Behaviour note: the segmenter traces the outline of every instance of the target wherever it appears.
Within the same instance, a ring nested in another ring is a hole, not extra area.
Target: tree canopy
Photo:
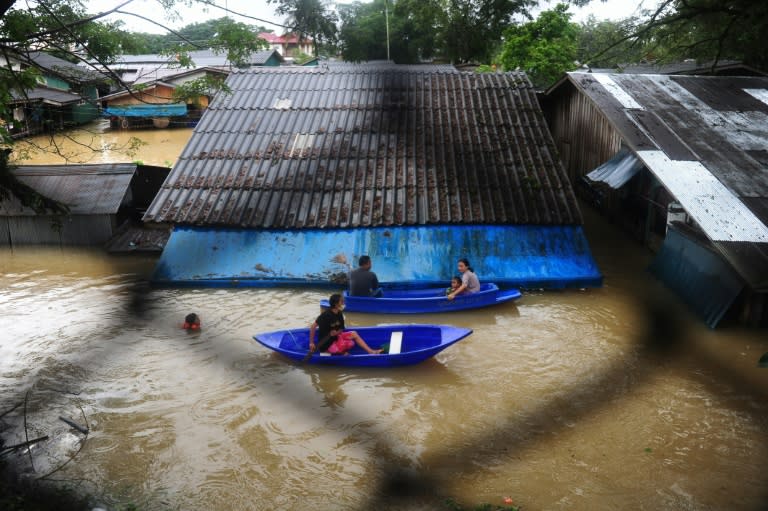
[[[276,12],[281,15],[286,16],[286,25],[291,26],[301,39],[311,37],[315,55],[317,57],[319,49],[329,46],[333,46],[336,41],[337,31],[337,15],[321,0],[266,0],[271,4],[276,4]]]
[[[559,78],[563,72],[573,69],[576,65],[579,26],[569,20],[573,17],[568,11],[568,5],[558,4],[554,9],[542,12],[535,21],[519,25],[511,25],[504,33],[504,43],[498,59],[505,70],[524,70],[534,84],[541,87],[547,86]]]

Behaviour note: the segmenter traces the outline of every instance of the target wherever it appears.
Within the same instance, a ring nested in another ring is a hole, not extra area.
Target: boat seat
[[[402,346],[402,341],[403,331],[392,331],[390,339],[390,344],[388,354],[400,354]]]

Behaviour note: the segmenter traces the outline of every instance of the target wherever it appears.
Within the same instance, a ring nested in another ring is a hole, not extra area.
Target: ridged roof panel
[[[313,228],[460,223],[511,224],[578,224],[582,222],[569,184],[563,172],[530,82],[522,73],[473,74],[439,67],[380,65],[255,69],[231,74],[226,82],[232,93],[217,96],[201,120],[164,185],[144,217],[147,221],[263,228]]]

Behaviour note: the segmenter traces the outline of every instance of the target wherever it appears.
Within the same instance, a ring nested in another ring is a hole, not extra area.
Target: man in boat
[[[322,312],[312,324],[309,331],[309,346],[310,352],[321,351],[327,351],[334,355],[345,355],[356,344],[370,354],[381,354],[381,349],[375,350],[370,348],[364,340],[354,331],[344,331],[345,325],[343,313],[344,305],[344,297],[340,294],[332,294],[329,298],[330,308]],[[317,344],[314,342],[318,339]]]
[[[367,254],[359,257],[358,265],[357,269],[351,271],[349,279],[350,283],[349,296],[380,297],[384,294],[379,286],[377,275],[371,271],[372,263],[371,259]]]

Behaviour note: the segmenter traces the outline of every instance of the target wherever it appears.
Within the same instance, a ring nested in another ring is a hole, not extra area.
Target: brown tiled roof
[[[446,224],[581,224],[580,214],[529,80],[523,73],[481,74],[386,64],[381,66],[253,69],[232,73],[226,82],[232,94],[219,94],[200,121],[177,163],[143,219],[147,221],[260,228],[340,228],[364,226]]]

